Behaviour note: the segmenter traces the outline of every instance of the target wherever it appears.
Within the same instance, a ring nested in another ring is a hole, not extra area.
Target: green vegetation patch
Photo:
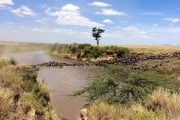
[[[110,103],[121,103],[125,104],[133,101],[137,101],[145,99],[147,95],[153,92],[156,88],[161,87],[172,90],[173,91],[179,91],[180,82],[176,77],[157,72],[158,71],[145,71],[135,70],[131,69],[131,66],[112,65],[108,65],[103,68],[105,69],[100,69],[97,73],[101,73],[96,76],[96,79],[89,83],[89,85],[81,90],[74,93],[75,96],[80,95],[84,95],[90,103],[91,103],[98,100]]]
[[[100,47],[93,46],[90,44],[59,44],[56,43],[56,44],[50,46],[49,49],[50,53],[57,53],[58,53],[60,57],[61,55],[62,57],[67,56],[65,57],[69,56],[69,58],[83,59],[88,60],[106,57],[122,57],[124,55],[129,53],[130,52],[128,48],[114,46],[110,46]],[[50,54],[52,55],[54,54]]]

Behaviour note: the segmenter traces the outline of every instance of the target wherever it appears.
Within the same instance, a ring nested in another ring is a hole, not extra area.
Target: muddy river
[[[41,68],[38,75],[38,80],[44,80],[45,82],[52,92],[52,101],[61,116],[69,120],[76,120],[79,116],[79,112],[85,103],[85,99],[81,97],[73,97],[69,95],[74,91],[79,89],[86,84],[87,84],[88,80],[87,80],[89,75],[88,70],[87,68],[83,67],[65,67],[61,68],[47,67],[41,67]],[[49,56],[44,53],[46,52],[40,51],[35,51],[33,52],[22,52],[6,54],[5,56],[8,58],[12,57],[15,58],[19,65],[20,64],[36,64],[50,61],[54,60],[57,61],[70,63],[74,61],[64,59],[56,60]]]

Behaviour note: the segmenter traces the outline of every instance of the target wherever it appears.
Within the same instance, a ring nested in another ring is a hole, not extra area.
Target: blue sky
[[[102,35],[101,44],[153,44],[157,45],[162,44],[169,44],[180,45],[180,0],[0,0],[0,40],[34,42],[44,42],[75,43],[73,42],[82,43],[90,43],[95,44],[95,40],[91,36],[91,28],[96,26],[103,28],[107,31]]]

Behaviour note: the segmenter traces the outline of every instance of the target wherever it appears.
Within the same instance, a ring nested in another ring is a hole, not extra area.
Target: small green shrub
[[[111,78],[112,77],[111,75],[106,78],[107,79],[95,80],[82,90],[75,92],[74,96],[79,95],[85,95],[88,101],[92,102],[97,100],[101,100],[110,103],[127,103],[131,101],[136,101],[144,99],[145,96],[153,90],[155,89],[155,86],[153,82],[147,79],[136,79],[129,80],[125,82]],[[145,82],[150,83],[148,84],[144,84]],[[119,70],[118,72],[120,72]],[[129,79],[128,77],[127,79]]]
[[[70,50],[72,54],[76,54],[80,51],[79,50],[77,46],[72,46],[70,49]]]
[[[37,68],[39,67],[31,66],[32,67],[26,66],[19,66],[19,68],[18,66],[16,70],[17,72],[18,73],[22,76],[23,80],[28,80],[34,82],[38,82],[36,81],[37,75],[39,73],[37,73],[39,69]]]
[[[129,49],[127,48],[118,48],[117,52],[116,50],[117,57],[122,57],[122,56],[127,54],[130,53]]]
[[[97,47],[89,47],[91,48],[86,48],[84,51],[84,55],[83,53],[82,58],[88,58],[86,59],[96,58],[100,57],[102,53],[101,49]]]

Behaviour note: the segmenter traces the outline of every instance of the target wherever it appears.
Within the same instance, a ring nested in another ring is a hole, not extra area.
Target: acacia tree
[[[92,27],[92,35],[95,39],[97,42],[97,46],[99,46],[99,41],[101,37],[101,34],[106,31],[104,30],[103,29],[94,27],[93,29]]]

